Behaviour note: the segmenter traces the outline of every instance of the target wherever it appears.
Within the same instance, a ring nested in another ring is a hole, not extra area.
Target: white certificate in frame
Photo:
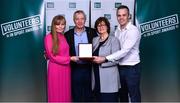
[[[92,56],[92,44],[90,43],[79,43],[78,46],[79,54],[79,58],[82,58],[80,59],[84,58],[88,59],[89,57],[91,60]]]

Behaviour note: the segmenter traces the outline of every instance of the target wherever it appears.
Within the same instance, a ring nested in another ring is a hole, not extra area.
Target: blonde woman
[[[70,102],[71,100],[71,74],[70,64],[69,47],[63,34],[66,25],[66,21],[64,17],[60,15],[58,15],[53,18],[51,26],[51,32],[48,34],[46,36],[44,40],[46,55],[49,61],[48,68],[48,102]]]

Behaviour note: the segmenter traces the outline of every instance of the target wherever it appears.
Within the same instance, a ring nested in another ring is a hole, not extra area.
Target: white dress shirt
[[[120,43],[120,45],[121,49],[118,51],[110,55],[106,56],[106,59],[109,61],[113,61],[111,62],[118,61],[119,61],[119,65],[132,65],[132,66],[140,62],[139,51],[139,47],[141,36],[141,35],[137,27],[133,25],[129,22],[124,29],[121,29],[120,26],[120,24],[115,32],[115,36],[119,39]]]

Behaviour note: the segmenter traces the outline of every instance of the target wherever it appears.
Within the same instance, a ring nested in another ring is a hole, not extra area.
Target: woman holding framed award
[[[118,68],[116,63],[110,62],[104,62],[106,63],[99,64],[95,63],[93,64],[94,80],[95,81],[94,90],[96,102],[118,102],[118,92],[120,85]],[[93,56],[95,60],[97,57],[98,56],[106,56],[111,54],[119,50],[120,48],[118,39],[116,37],[112,36],[109,35],[110,31],[110,24],[108,20],[104,17],[100,17],[96,20],[95,24],[95,28],[99,34],[99,36],[94,38],[93,41]]]

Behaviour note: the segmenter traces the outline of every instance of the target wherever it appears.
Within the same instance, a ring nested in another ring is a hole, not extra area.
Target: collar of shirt
[[[86,32],[86,28],[84,27],[83,31],[79,33],[76,32],[74,28],[74,34],[78,36],[82,36],[83,33]]]
[[[128,23],[124,29],[123,28],[122,30],[120,25],[118,25],[118,30],[121,31],[128,30],[130,28],[131,22],[128,22]]]

